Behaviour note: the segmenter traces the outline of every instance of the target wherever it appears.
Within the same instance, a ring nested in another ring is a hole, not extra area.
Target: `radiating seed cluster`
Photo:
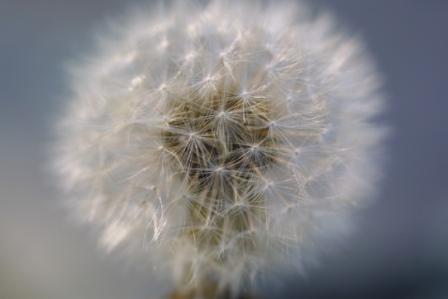
[[[101,241],[109,250],[119,247],[146,252],[151,261],[172,270],[180,289],[193,293],[204,288],[205,281],[221,290],[239,291],[242,285],[264,270],[299,265],[319,236],[338,232],[336,223],[344,219],[349,208],[360,203],[372,193],[378,166],[376,159],[383,131],[370,121],[380,111],[382,100],[375,71],[359,42],[334,29],[333,21],[327,16],[311,17],[303,6],[275,3],[211,1],[206,7],[177,2],[158,12],[153,6],[152,12],[133,15],[128,25],[120,24],[108,38],[102,38],[100,49],[74,68],[72,80],[73,96],[61,123],[56,167],[72,199],[73,206],[83,218],[98,224],[102,231]]]
[[[276,160],[280,154],[275,135],[270,128],[270,120],[274,118],[269,99],[244,99],[227,89],[201,98],[197,94],[190,99],[176,99],[168,111],[167,128],[162,130],[162,139],[166,150],[172,153],[173,171],[178,172],[180,180],[186,179],[186,189],[191,197],[195,197],[188,215],[191,226],[186,228],[186,233],[198,242],[196,246],[203,247],[218,246],[223,239],[243,233],[249,233],[238,240],[234,246],[241,246],[247,249],[254,246],[250,232],[258,222],[263,221],[263,197],[256,185],[257,177],[261,177]],[[201,227],[205,224],[210,225],[210,229],[204,231]],[[226,259],[224,255],[219,259]]]

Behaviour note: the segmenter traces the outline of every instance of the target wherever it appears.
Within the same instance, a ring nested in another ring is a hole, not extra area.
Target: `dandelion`
[[[56,167],[79,215],[100,226],[102,243],[108,251],[116,248],[143,251],[152,262],[166,266],[173,274],[179,296],[189,298],[235,296],[251,288],[258,274],[299,265],[321,233],[339,233],[332,227],[335,219],[343,219],[351,208],[362,203],[372,194],[377,175],[376,154],[384,131],[370,120],[380,112],[382,100],[375,70],[360,42],[335,28],[332,18],[327,15],[313,17],[302,4],[248,2],[240,3],[217,0],[203,6],[178,3],[168,5],[164,12],[138,13],[126,24],[120,24],[109,37],[103,38],[98,51],[74,69],[72,80],[73,95],[61,122]]]

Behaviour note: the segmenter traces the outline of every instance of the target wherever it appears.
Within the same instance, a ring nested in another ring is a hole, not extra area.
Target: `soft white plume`
[[[101,241],[108,250],[119,246],[145,251],[154,262],[169,264],[182,289],[196,288],[205,280],[213,279],[220,288],[238,291],[241,283],[250,280],[261,271],[299,262],[304,251],[318,234],[332,228],[331,219],[343,217],[350,208],[364,202],[376,187],[378,156],[383,130],[370,121],[381,111],[382,99],[375,71],[360,41],[338,30],[329,15],[312,17],[302,4],[213,1],[204,6],[178,3],[132,15],[126,23],[119,22],[112,32],[101,39],[99,49],[76,66],[71,81],[73,93],[61,122],[57,162],[57,168],[80,216],[99,225],[102,230]]]

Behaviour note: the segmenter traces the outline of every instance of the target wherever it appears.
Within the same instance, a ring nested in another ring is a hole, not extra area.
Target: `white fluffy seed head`
[[[110,250],[120,246],[147,251],[154,262],[169,263],[181,288],[193,289],[210,279],[221,289],[239,290],[241,283],[249,280],[265,269],[299,263],[305,249],[317,235],[332,225],[331,219],[341,218],[349,208],[360,203],[372,193],[377,171],[376,154],[384,131],[370,121],[380,110],[382,101],[375,72],[360,42],[336,30],[329,16],[310,17],[303,5],[292,5],[285,2],[268,4],[213,1],[204,6],[177,3],[167,6],[163,13],[151,10],[132,17],[127,25],[119,24],[110,38],[103,38],[99,51],[77,66],[71,82],[74,92],[60,127],[57,168],[79,214],[85,219],[97,223],[102,230],[101,242]]]

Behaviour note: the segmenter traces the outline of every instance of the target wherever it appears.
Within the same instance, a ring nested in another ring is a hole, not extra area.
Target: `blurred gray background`
[[[339,249],[322,257],[319,267],[310,270],[304,278],[298,275],[279,279],[274,286],[266,286],[265,298],[336,299],[374,299],[379,298],[414,299],[448,299],[448,128],[447,124],[448,100],[448,0],[315,0],[310,2],[317,9],[332,9],[345,24],[363,36],[386,79],[386,90],[389,96],[388,110],[382,119],[395,129],[387,144],[388,161],[385,180],[374,204],[357,214],[356,223],[358,231]],[[52,124],[64,100],[65,85],[63,68],[64,62],[91,47],[92,33],[109,16],[119,15],[130,4],[119,0],[59,0],[0,0],[0,299],[150,299],[167,292],[150,269],[128,264],[115,256],[108,256],[98,250],[95,237],[84,227],[75,226],[62,208],[55,183],[47,171],[48,145],[52,137]]]

